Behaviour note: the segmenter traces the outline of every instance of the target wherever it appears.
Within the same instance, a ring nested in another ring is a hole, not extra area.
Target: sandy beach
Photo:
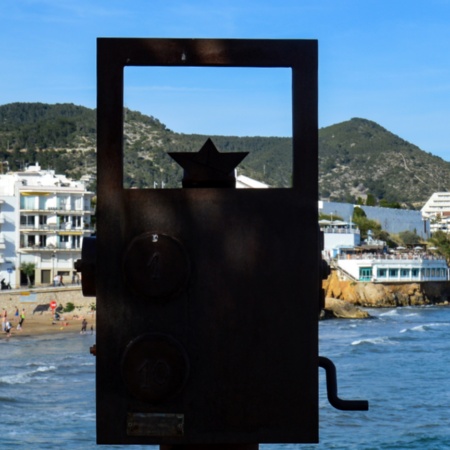
[[[9,338],[5,332],[1,332],[0,339],[6,339],[21,338],[26,336],[43,335],[51,335],[65,333],[80,333],[82,325],[83,318],[87,319],[87,333],[91,333],[91,327],[95,328],[95,311],[78,311],[71,313],[63,313],[58,321],[54,321],[52,313],[48,311],[40,313],[26,313],[22,329],[18,330],[17,327],[19,319],[14,316],[14,311],[8,311],[8,319],[12,326],[11,335]]]

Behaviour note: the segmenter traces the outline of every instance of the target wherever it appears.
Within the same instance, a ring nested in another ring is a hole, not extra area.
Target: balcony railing
[[[38,252],[42,251],[44,252],[65,251],[81,251],[81,246],[79,247],[71,247],[63,244],[60,244],[56,245],[50,245],[46,246],[34,245],[21,245],[20,248],[23,251]]]
[[[56,207],[52,208],[42,208],[38,207],[38,208],[33,207],[29,208],[30,207],[26,207],[19,210],[22,212],[29,212],[27,211],[33,212],[59,214],[76,214],[80,215],[85,214],[87,215],[95,213],[93,209],[82,209],[60,208]]]
[[[84,227],[80,226],[74,226],[63,224],[58,225],[56,224],[42,224],[38,225],[20,224],[20,230],[23,231],[27,230],[30,231],[46,231],[51,232],[66,231],[89,232],[93,232],[93,228],[87,223]]]
[[[401,261],[410,260],[416,260],[421,262],[430,260],[437,261],[445,261],[445,257],[439,255],[425,254],[404,253],[398,254],[384,254],[365,253],[361,254],[344,254],[338,255],[338,260],[380,260],[393,261],[397,260]]]

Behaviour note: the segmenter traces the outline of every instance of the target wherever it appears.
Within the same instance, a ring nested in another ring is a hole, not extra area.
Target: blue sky
[[[427,151],[450,161],[450,0],[277,0],[184,0],[2,0],[0,38],[0,104],[15,102],[73,103],[94,108],[96,104],[96,37],[134,37],[319,39],[319,125],[323,127],[358,117],[373,120],[395,134]],[[205,69],[167,69],[127,68],[125,74],[125,94],[126,106],[157,118],[174,131],[203,134],[285,136],[291,133],[289,71],[282,69],[269,70]]]

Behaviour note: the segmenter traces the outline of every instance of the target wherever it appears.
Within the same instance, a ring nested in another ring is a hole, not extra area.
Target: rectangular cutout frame
[[[172,39],[110,38],[98,38],[98,84],[97,103],[98,187],[118,188],[123,186],[123,118],[124,96],[124,66],[143,66],[200,67],[205,66],[228,67],[292,68],[293,172],[293,188],[301,190],[306,195],[317,196],[318,162],[317,164],[318,143],[317,40],[270,40]],[[102,170],[105,163],[106,170]]]

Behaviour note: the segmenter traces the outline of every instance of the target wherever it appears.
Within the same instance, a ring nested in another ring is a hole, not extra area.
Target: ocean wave
[[[51,366],[46,362],[42,361],[35,361],[33,362],[29,362],[25,364],[25,367],[30,368],[36,368],[36,370],[42,367],[54,367],[53,365]],[[23,367],[23,364],[22,365]]]
[[[445,322],[443,323],[431,323],[419,325],[409,328],[405,328],[400,331],[400,333],[415,332],[423,332],[432,330],[437,328],[450,326],[450,323]]]
[[[5,375],[0,377],[0,384],[7,384],[11,385],[20,384],[26,384],[32,381],[35,375],[56,370],[56,366],[39,366],[34,370],[26,372],[13,374],[9,375]]]
[[[385,337],[368,338],[366,339],[356,340],[351,343],[352,346],[367,345],[376,345],[385,344],[390,343],[388,344],[393,344],[389,337],[385,336]]]
[[[430,323],[426,325],[433,328],[445,327],[449,327],[450,325],[450,323],[448,322],[438,322],[434,323]]]
[[[427,331],[428,327],[424,325],[419,325],[409,328],[405,328],[400,331],[400,333],[413,332],[422,332]]]
[[[384,313],[379,314],[380,317],[387,316],[398,316],[399,314],[397,310],[398,309],[393,309],[389,311]]]

